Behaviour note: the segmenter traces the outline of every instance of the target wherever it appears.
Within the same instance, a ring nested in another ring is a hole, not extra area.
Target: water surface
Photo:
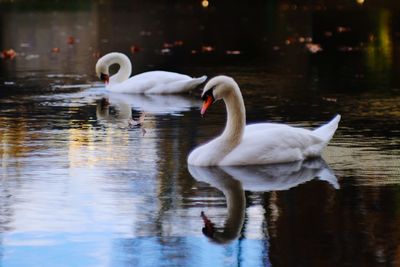
[[[0,185],[0,266],[396,266],[400,264],[400,174],[399,169],[400,143],[400,83],[398,25],[393,21],[398,10],[363,6],[320,6],[261,3],[236,7],[222,2],[206,9],[194,4],[119,4],[106,1],[60,7],[50,2],[46,6],[4,4],[1,14],[1,49],[15,48],[17,55],[15,59],[0,59]],[[199,113],[199,90],[187,95],[173,96],[126,96],[108,93],[94,75],[94,65],[98,55],[115,50],[126,52],[134,62],[134,73],[158,68],[183,72],[193,76],[225,74],[234,77],[243,90],[248,122],[273,121],[312,129],[329,120],[337,113],[342,115],[340,126],[321,159],[282,165],[236,168],[188,168],[186,158],[191,149],[221,132],[225,122],[224,103],[216,103],[202,119]],[[313,55],[301,38],[312,38],[308,42],[319,43],[324,50]],[[228,30],[232,25],[219,21],[220,16],[239,29],[235,34]],[[357,27],[359,21],[371,21],[365,28]],[[140,52],[131,53],[132,45],[140,47]],[[67,43],[69,35],[75,37],[73,45]],[[230,54],[226,51],[240,51],[240,55]],[[238,13],[241,20],[230,20]],[[205,46],[214,47],[214,51],[208,52]],[[56,46],[61,52],[51,52]]]

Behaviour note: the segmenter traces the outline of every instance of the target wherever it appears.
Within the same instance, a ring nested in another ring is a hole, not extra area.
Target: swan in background
[[[150,71],[135,75],[131,77],[132,66],[128,57],[121,53],[113,52],[103,56],[98,60],[95,68],[97,76],[106,83],[106,89],[110,91],[118,93],[145,94],[170,94],[187,92],[204,82],[207,78],[207,76],[203,76],[198,78],[193,78],[186,75],[172,72],[162,71]],[[109,74],[109,67],[114,64],[120,65],[117,73],[111,76]]]
[[[216,166],[268,164],[290,162],[303,160],[310,157],[317,157],[321,155],[322,151],[333,136],[338,126],[340,119],[339,114],[328,123],[314,130],[310,130],[277,123],[261,123],[246,125],[246,116],[244,103],[242,95],[238,85],[232,78],[225,76],[218,76],[211,79],[205,86],[202,94],[203,104],[201,111],[202,116],[211,105],[211,104],[218,100],[223,99],[226,105],[227,113],[227,119],[226,126],[223,132],[220,136],[201,146],[193,150],[188,157],[188,164],[199,166]]]
[[[191,175],[198,181],[207,183],[221,191],[226,198],[228,212],[224,225],[222,229],[217,229],[210,219],[202,211],[201,215],[204,223],[203,234],[218,243],[228,243],[239,237],[244,221],[246,204],[244,191],[262,192],[287,190],[311,180],[315,178],[326,181],[336,189],[339,189],[339,184],[335,175],[322,158],[309,159],[309,160],[287,163],[264,165],[240,166],[225,166],[205,167],[188,165],[188,169]]]

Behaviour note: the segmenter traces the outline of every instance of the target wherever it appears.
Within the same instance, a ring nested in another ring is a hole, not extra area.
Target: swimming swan
[[[128,57],[121,53],[113,52],[103,56],[98,60],[95,68],[97,76],[106,83],[106,89],[110,91],[118,93],[147,94],[170,94],[186,92],[194,88],[202,83],[206,80],[207,76],[203,76],[198,78],[192,78],[186,75],[172,72],[162,71],[152,71],[146,72],[129,77],[131,75],[132,67],[131,63]],[[116,64],[120,67],[117,73],[111,76],[109,74],[109,67],[114,64]]]
[[[203,103],[201,114],[203,115],[212,103],[218,100],[223,99],[226,105],[227,113],[227,120],[225,129],[221,135],[205,144],[194,149],[189,155],[187,160],[188,164],[199,166],[247,165],[281,163],[303,160],[310,157],[318,157],[333,136],[338,126],[340,119],[340,115],[338,115],[328,123],[314,130],[310,130],[277,123],[261,123],[246,125],[246,118],[244,102],[238,85],[232,78],[225,76],[218,76],[211,79],[205,86],[202,95]]]

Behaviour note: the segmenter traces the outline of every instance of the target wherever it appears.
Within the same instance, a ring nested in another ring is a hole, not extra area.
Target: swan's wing
[[[132,76],[130,79],[141,80],[154,81],[154,80],[159,82],[166,83],[178,81],[183,80],[187,80],[192,79],[190,76],[183,74],[173,72],[161,71],[149,71]]]
[[[176,80],[164,81],[160,80],[160,81],[157,85],[145,92],[145,93],[152,94],[173,94],[186,92],[191,90],[202,83],[207,79],[207,76],[203,76],[198,78],[192,78],[188,76],[180,78],[178,76]]]
[[[302,160],[307,157],[319,155],[324,146],[324,142],[320,139],[312,134],[310,130],[288,126],[289,125],[279,125],[273,124],[273,127],[265,127],[266,123],[259,125],[253,125],[248,129],[246,127],[242,142],[233,150],[220,161],[219,165],[240,165],[261,164],[278,163]]]
[[[199,78],[192,78],[187,75],[172,72],[160,71],[150,71],[133,76],[127,80],[121,83],[112,83],[106,88],[112,92],[123,93],[130,93],[161,94],[168,94],[179,93],[188,91],[198,85],[205,81],[207,77],[203,76]]]
[[[146,72],[139,74],[133,76],[123,82],[119,83],[110,83],[106,88],[110,91],[118,93],[145,93],[152,89],[160,86],[161,85],[182,80],[188,80],[192,79],[189,76],[177,73],[162,71],[149,71],[151,72]]]
[[[134,76],[129,79],[121,83],[110,83],[110,84],[106,86],[106,89],[114,93],[120,93],[139,94],[143,93],[156,85],[156,80],[146,79],[139,79],[135,76]]]
[[[291,126],[285,124],[277,123],[254,123],[256,124],[252,124],[246,125],[245,129],[245,133],[253,133],[257,131],[264,131],[276,128],[281,128],[282,130],[292,128]]]

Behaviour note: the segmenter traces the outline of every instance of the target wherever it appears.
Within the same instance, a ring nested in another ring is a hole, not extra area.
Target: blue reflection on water
[[[110,249],[108,242],[112,235],[108,233],[97,234],[89,233],[78,233],[74,235],[61,232],[48,234],[50,233],[36,232],[38,233],[21,233],[7,234],[4,238],[5,248],[3,262],[4,266],[39,266],[43,267],[52,266],[105,266],[109,261],[108,257]]]
[[[62,232],[52,234],[41,232],[34,233],[20,233],[8,234],[3,238],[6,245],[3,261],[4,266],[39,266],[43,267],[64,266],[179,266],[271,266],[268,256],[268,242],[264,240],[256,240],[242,239],[223,246],[211,243],[203,237],[153,237],[115,238],[111,233],[81,233],[73,234]]]
[[[114,242],[119,249],[114,250],[119,253],[112,255],[112,259],[111,266],[271,266],[268,257],[268,243],[264,240],[253,240],[245,239],[237,240],[227,245],[222,246],[217,244],[212,243],[205,238],[193,237],[145,237],[130,239],[122,239]],[[175,248],[179,246],[179,251]]]

